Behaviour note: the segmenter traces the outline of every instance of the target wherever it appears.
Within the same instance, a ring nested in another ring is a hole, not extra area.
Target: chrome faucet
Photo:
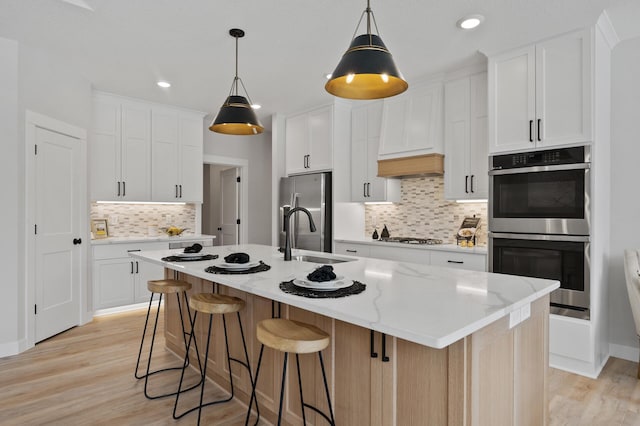
[[[284,252],[284,261],[291,261],[292,259],[291,249],[290,234],[290,219],[293,213],[300,211],[305,212],[309,219],[310,231],[312,232],[316,232],[316,227],[311,214],[306,208],[302,207],[294,207],[287,212],[284,216],[285,247]]]

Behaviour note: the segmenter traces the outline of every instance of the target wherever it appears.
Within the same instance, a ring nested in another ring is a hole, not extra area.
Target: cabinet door
[[[178,143],[179,133],[179,120],[177,112],[168,109],[154,108],[152,112],[152,199],[155,201],[179,201],[178,180],[178,163],[179,147]]]
[[[454,200],[469,198],[469,175],[468,166],[469,160],[470,122],[470,79],[466,77],[445,84],[445,172],[444,176],[445,184],[445,198]]]
[[[382,201],[394,201],[396,202],[400,200],[400,179],[388,179],[377,176],[378,170],[378,153],[380,144],[383,107],[382,101],[368,106],[367,123],[367,144],[366,148],[368,185],[367,190],[367,201],[371,201],[375,202]]]
[[[409,102],[408,95],[405,94],[385,99],[383,103],[382,125],[379,155],[393,154],[406,151],[407,147],[405,128],[406,126],[407,115],[409,111]]]
[[[430,265],[430,250],[419,248],[407,248],[387,245],[381,241],[380,245],[370,245],[370,256],[375,258],[398,261],[418,263],[424,265]]]
[[[309,156],[307,162],[307,167],[309,171],[318,171],[331,170],[333,165],[333,108],[330,106],[313,111],[308,114],[309,140]]]
[[[203,196],[203,123],[201,117],[182,114],[180,116],[180,132],[179,137],[180,141],[179,168],[180,172],[179,189],[179,195],[180,201],[189,202],[202,202]]]
[[[366,192],[366,185],[368,181],[368,164],[369,158],[368,154],[367,121],[368,110],[366,106],[364,107],[355,108],[352,110],[351,161],[351,201],[356,202],[367,201]],[[377,161],[377,150],[375,154]]]
[[[590,34],[588,30],[562,36],[536,45],[536,119],[541,120],[536,141],[540,147],[548,147],[561,144],[591,142],[591,51]],[[536,131],[539,124],[536,120]]]
[[[109,98],[96,96],[93,101],[91,138],[89,146],[90,165],[89,170],[91,177],[91,201],[99,200],[108,201],[120,200],[117,190],[121,172],[120,168],[121,162],[120,158],[121,128],[120,105],[116,100]]]
[[[162,266],[139,260],[134,260],[135,266],[135,303],[149,302],[150,293],[147,288],[147,282],[151,280],[160,280],[164,278],[164,269]],[[156,295],[155,300],[158,296]]]
[[[151,130],[151,110],[149,106],[142,104],[130,102],[122,102],[122,153],[121,162],[122,200],[147,201],[151,200],[151,140],[150,136]]]
[[[336,424],[359,426],[381,425],[381,416],[380,396],[382,392],[382,375],[380,365],[379,340],[371,346],[371,330],[336,320],[334,330],[334,368],[336,373],[334,379],[334,396],[333,400]],[[377,351],[377,358],[372,358],[372,350]],[[375,333],[373,337],[380,339],[379,333]]]
[[[487,94],[487,73],[482,73],[470,77],[470,135],[468,151],[469,199],[488,199],[488,133]]]
[[[98,260],[94,262],[93,278],[94,282],[94,304],[96,309],[101,309],[132,304],[134,300],[134,284],[135,264],[133,260],[129,258],[119,258],[115,259]]]
[[[308,150],[309,136],[308,121],[307,114],[302,114],[286,118],[286,127],[285,138],[286,174],[302,173],[307,171],[306,166],[306,160],[305,156],[309,154]]]
[[[523,149],[530,149],[534,147],[535,97],[535,48],[532,46],[494,57],[489,59],[489,109],[491,117],[489,124],[489,141],[491,153]]]

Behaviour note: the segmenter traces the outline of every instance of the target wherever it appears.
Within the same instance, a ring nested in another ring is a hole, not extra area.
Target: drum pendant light
[[[260,123],[252,107],[251,100],[245,87],[242,81],[238,76],[238,39],[245,35],[244,31],[240,29],[230,29],[229,34],[236,39],[235,70],[235,76],[233,80],[229,94],[221,108],[217,116],[210,125],[209,129],[214,132],[232,135],[253,135],[262,133],[264,129]],[[238,94],[239,83],[247,96],[245,97]]]
[[[354,36],[348,49],[331,75],[330,80],[326,83],[325,88],[329,93],[339,97],[351,99],[378,99],[392,96],[402,93],[408,88],[408,84],[404,79],[394,62],[392,56],[378,35],[371,33],[371,18],[379,35],[376,21],[370,6],[371,1],[367,0],[367,7],[361,16],[355,31]],[[355,36],[366,13],[367,33]]]

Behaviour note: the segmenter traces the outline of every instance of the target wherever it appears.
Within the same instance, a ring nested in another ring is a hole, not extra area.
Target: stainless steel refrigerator
[[[310,232],[308,216],[302,212],[297,212],[290,218],[291,222],[290,236],[292,248],[296,248],[326,252],[331,252],[332,244],[332,196],[331,173],[327,172],[290,177],[281,179],[279,191],[279,212],[280,236],[279,241],[280,247],[285,247],[284,216],[292,207],[305,207],[311,214],[316,226],[316,232]]]

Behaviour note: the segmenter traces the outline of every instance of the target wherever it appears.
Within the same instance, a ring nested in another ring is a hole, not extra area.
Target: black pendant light
[[[379,35],[377,24],[368,0],[367,7],[361,16],[355,31],[354,36],[348,49],[335,69],[325,87],[328,92],[339,97],[351,99],[378,99],[392,96],[402,93],[408,88],[408,84],[404,79],[394,62],[392,56],[378,35],[371,33],[371,18]],[[355,36],[365,14],[367,18],[367,34]]]
[[[238,76],[238,39],[245,36],[244,30],[238,29],[230,29],[229,34],[236,39],[236,53],[235,57],[236,61],[235,76],[232,83],[229,95],[220,109],[218,114],[209,127],[210,130],[219,133],[233,135],[253,135],[262,133],[265,129],[260,123],[252,107],[251,100],[245,87],[242,81]],[[239,82],[247,97],[239,95],[238,91],[239,87]]]

